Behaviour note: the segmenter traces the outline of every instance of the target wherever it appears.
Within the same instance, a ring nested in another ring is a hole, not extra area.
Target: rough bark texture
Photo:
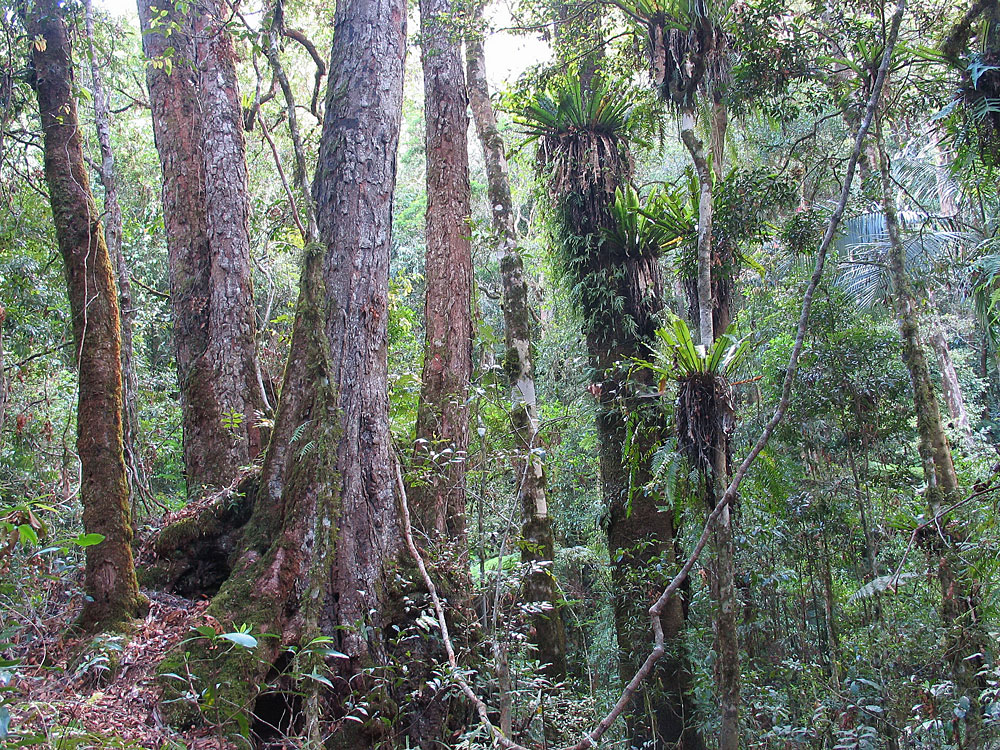
[[[244,540],[245,551],[209,609],[224,624],[252,623],[259,631],[280,634],[257,650],[266,664],[243,662],[234,691],[261,680],[286,647],[325,633],[347,658],[329,659],[337,699],[366,688],[361,668],[386,661],[385,631],[400,542],[391,459],[387,393],[387,318],[391,212],[401,111],[406,12],[402,0],[343,0],[337,4],[325,117],[313,191],[321,242],[306,250],[290,354],[273,432]],[[360,725],[348,720],[331,742],[334,747],[366,747],[376,742],[381,723]],[[326,715],[332,719],[343,715],[343,704],[335,700]],[[306,717],[308,730],[319,713],[315,705]],[[367,696],[376,710],[377,695]]]
[[[697,244],[697,283],[698,317],[697,321],[701,344],[707,348],[714,342],[714,332],[712,296],[712,247],[713,185],[712,176],[704,150],[703,142],[698,138],[695,129],[696,121],[694,109],[690,108],[681,112],[681,137],[692,158],[699,185],[699,214]]]
[[[129,480],[130,505],[134,510],[138,496],[148,492],[146,478],[137,449],[139,430],[137,403],[138,384],[134,360],[134,321],[136,311],[132,294],[129,268],[123,252],[123,235],[122,214],[119,201],[114,157],[111,145],[111,116],[109,102],[94,43],[93,14],[90,0],[85,0],[85,15],[91,67],[95,121],[101,160],[98,171],[104,190],[104,212],[103,223],[106,242],[115,272],[119,299],[123,393],[123,436],[124,454]]]
[[[184,456],[189,496],[228,486],[263,447],[257,422],[265,400],[257,375],[255,344],[256,326],[249,254],[247,178],[240,103],[232,43],[223,25],[220,0],[197,0],[182,12],[175,4],[138,0],[144,50],[150,61],[147,71],[155,139],[163,174],[163,201],[170,270],[171,297],[184,435]],[[153,13],[154,6],[166,14],[161,17]]]
[[[109,256],[85,166],[73,87],[71,46],[57,0],[40,0],[25,23],[30,36],[43,38],[45,43],[32,45],[36,92],[44,135],[44,166],[59,248],[65,265],[79,375],[77,427],[77,448],[81,466],[81,496],[84,531],[104,535],[103,541],[86,549],[85,589],[88,595],[79,622],[86,629],[113,627],[140,613],[143,603],[136,581],[131,548],[132,534],[122,439],[122,395],[118,301]]]
[[[425,474],[408,492],[417,527],[432,536],[455,539],[461,549],[465,536],[465,482],[469,416],[468,392],[472,371],[472,321],[471,312],[472,268],[469,218],[470,191],[468,171],[467,104],[460,44],[449,15],[454,10],[450,0],[421,0],[421,44],[425,99],[427,207],[426,218],[426,282],[424,362],[416,431],[416,457]]]
[[[920,336],[917,301],[905,269],[905,251],[898,220],[889,161],[885,152],[881,127],[877,127],[876,141],[881,181],[882,205],[889,242],[889,267],[894,305],[902,344],[902,357],[909,373],[917,418],[918,448],[923,467],[929,515],[934,517],[960,498],[960,488]],[[976,674],[980,659],[970,657],[978,651],[982,636],[977,611],[978,596],[976,583],[969,580],[953,547],[962,541],[962,529],[945,517],[922,539],[930,554],[937,559],[937,573],[942,595],[941,616],[947,631],[945,648],[958,686],[975,704],[978,693]],[[971,720],[979,713],[977,707],[968,713]]]
[[[667,437],[666,420],[658,408],[643,405],[639,399],[617,400],[613,395],[602,396],[597,424],[601,443],[600,459],[603,495],[609,503],[608,542],[611,555],[615,627],[620,656],[619,671],[623,684],[632,678],[649,653],[651,641],[646,613],[683,557],[675,542],[676,533],[671,513],[657,510],[663,499],[645,494],[641,488],[652,479],[648,457]],[[666,750],[701,750],[705,746],[698,731],[691,677],[684,646],[687,603],[683,597],[673,597],[660,616],[667,651],[635,698],[633,712],[626,717],[631,745]],[[623,412],[634,418],[642,439],[631,447],[635,453],[631,468],[624,459],[626,426]],[[666,572],[662,577],[650,575],[657,567]]]
[[[537,437],[539,426],[532,347],[531,315],[523,264],[518,246],[505,150],[490,100],[482,39],[477,36],[466,39],[467,81],[471,111],[484,153],[494,241],[499,247],[506,351],[504,366],[511,388],[510,418],[520,449],[514,463],[522,516],[521,560],[531,566],[524,582],[523,599],[541,608],[532,618],[532,644],[547,676],[557,681],[566,675],[566,636],[562,615],[558,606],[559,595],[552,571],[554,543],[551,519],[548,512],[545,473]]]

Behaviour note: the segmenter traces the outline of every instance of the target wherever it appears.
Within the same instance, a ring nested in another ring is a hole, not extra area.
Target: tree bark
[[[840,670],[840,643],[835,618],[835,597],[833,589],[833,581],[829,547],[827,543],[825,533],[821,532],[822,552],[821,570],[823,589],[824,611],[824,618],[826,629],[827,650],[830,667],[830,677],[835,688],[839,690],[841,685]]]
[[[539,422],[534,370],[531,314],[522,259],[519,252],[504,144],[498,128],[489,95],[482,38],[473,34],[466,40],[467,84],[471,111],[484,153],[494,241],[499,247],[506,351],[504,366],[511,389],[510,417],[519,451],[514,463],[522,517],[521,561],[531,567],[524,580],[523,600],[542,608],[531,617],[533,647],[546,675],[556,681],[566,675],[566,637],[557,588],[553,574],[554,542],[551,519],[548,512],[545,473],[537,441]],[[481,19],[481,7],[477,5],[472,20]]]
[[[960,383],[951,356],[944,329],[939,321],[933,321],[931,335],[931,344],[937,355],[942,379],[942,389],[945,403],[954,426],[962,432],[965,437],[971,437],[971,430],[968,416]]]
[[[363,667],[386,663],[385,631],[399,562],[400,530],[396,509],[388,411],[387,350],[388,281],[392,204],[401,113],[406,12],[403,0],[342,0],[337,5],[324,122],[313,192],[321,243],[305,253],[291,347],[274,428],[255,498],[253,514],[244,531],[244,552],[208,610],[225,625],[251,623],[262,632],[281,635],[261,642],[256,659],[240,662],[241,678],[230,680],[231,700],[252,702],[251,686],[261,681],[286,648],[324,633],[346,658],[327,658],[334,685],[333,705],[326,715],[338,719],[346,712],[342,699],[369,685],[361,675]],[[333,739],[336,747],[369,747],[379,739],[381,723],[345,721]],[[306,720],[314,739],[319,706],[310,698]]]
[[[421,44],[425,99],[427,205],[426,220],[426,283],[424,363],[416,429],[416,456],[425,476],[407,490],[418,527],[433,537],[456,540],[463,560],[465,556],[465,481],[469,415],[468,394],[472,371],[472,274],[467,132],[467,102],[460,45],[449,16],[453,11],[451,0],[421,0]]]
[[[718,657],[715,674],[721,718],[718,750],[738,750],[740,735],[739,705],[740,701],[740,676],[735,579],[735,555],[730,507],[725,507],[719,516],[712,534],[711,592],[716,608],[714,621],[715,641]],[[681,137],[691,156],[699,182],[699,211],[697,249],[697,305],[700,340],[706,351],[712,347],[717,336],[724,334],[730,320],[732,279],[716,278],[724,264],[721,254],[713,248],[713,177],[704,153],[704,145],[695,132],[695,112],[689,108],[681,111]],[[717,443],[711,446],[712,466],[702,477],[705,510],[710,513],[728,485],[728,435],[724,424],[712,431]],[[723,102],[715,102],[712,111],[712,128],[713,167],[717,176],[723,174],[724,147],[727,112]],[[732,412],[731,404],[718,405],[708,411],[721,417]],[[714,387],[712,396],[718,401],[727,390]]]
[[[704,145],[695,132],[696,120],[694,108],[686,108],[681,111],[681,138],[692,158],[699,185],[697,252],[697,283],[698,317],[697,321],[701,344],[707,349],[714,341],[713,307],[712,300],[712,232],[713,204],[712,175],[704,151]]]
[[[128,473],[130,507],[135,510],[137,499],[148,492],[146,477],[137,450],[139,437],[138,402],[138,384],[134,360],[134,323],[136,310],[132,295],[129,267],[123,252],[123,230],[122,213],[119,201],[114,155],[111,146],[111,116],[108,98],[94,45],[93,14],[91,0],[84,0],[85,18],[92,79],[95,122],[101,158],[98,173],[104,189],[104,216],[103,223],[107,247],[115,272],[119,299],[123,393],[123,440],[125,461]]]
[[[139,614],[144,602],[137,585],[131,549],[132,533],[122,438],[122,392],[118,301],[109,256],[84,161],[75,99],[70,39],[57,0],[39,0],[26,20],[28,35],[45,42],[32,44],[36,92],[44,135],[44,167],[59,248],[64,261],[79,374],[77,426],[77,449],[81,465],[81,496],[84,532],[103,535],[103,542],[86,548],[85,589],[87,596],[78,624],[87,631],[116,627]]]
[[[144,50],[148,58],[147,77],[156,143],[163,174],[163,201],[168,250],[175,341],[184,434],[184,455],[189,497],[233,484],[240,469],[257,456],[264,444],[257,420],[265,401],[258,377],[255,345],[256,325],[249,253],[247,177],[240,105],[232,42],[224,26],[220,0],[200,0],[181,9],[177,4],[138,0]]]
[[[902,357],[909,373],[917,418],[918,448],[923,468],[929,517],[934,517],[960,498],[960,488],[920,336],[917,302],[905,268],[905,250],[898,221],[889,161],[885,149],[880,122],[876,121],[876,147],[879,159],[882,205],[889,242],[889,266],[894,305],[902,344]],[[980,659],[970,657],[978,651],[981,638],[975,582],[969,581],[952,547],[962,541],[962,530],[946,516],[922,540],[938,564],[937,574],[942,596],[941,615],[947,632],[945,648],[958,687],[974,704],[968,715],[973,722],[978,715],[978,687],[976,675]]]

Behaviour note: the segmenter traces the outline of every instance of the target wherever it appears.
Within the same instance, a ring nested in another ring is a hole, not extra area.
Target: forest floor
[[[42,739],[42,748],[189,748],[193,750],[232,750],[236,746],[210,734],[206,728],[180,732],[167,727],[159,716],[158,705],[161,688],[156,679],[156,667],[169,650],[189,636],[193,627],[204,623],[208,600],[193,601],[169,594],[145,591],[151,602],[148,614],[128,637],[118,636],[98,640],[76,637],[68,632],[75,608],[68,601],[35,626],[29,643],[18,653],[21,663],[12,684],[16,698],[12,701],[10,731],[22,737],[33,734]]]

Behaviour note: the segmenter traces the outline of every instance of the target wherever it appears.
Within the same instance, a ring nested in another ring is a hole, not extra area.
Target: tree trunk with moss
[[[518,246],[505,150],[490,100],[482,38],[474,34],[466,40],[467,83],[472,114],[484,153],[488,195],[491,208],[493,240],[499,247],[506,353],[503,365],[511,388],[510,418],[519,450],[514,464],[522,518],[521,561],[530,566],[524,581],[523,600],[540,609],[531,618],[533,647],[546,675],[556,681],[566,675],[566,633],[559,605],[559,594],[553,574],[554,542],[551,519],[548,512],[545,474],[538,437],[539,422],[534,369],[533,342],[528,286]],[[481,19],[481,9],[477,9],[474,19]]]
[[[721,513],[713,528],[710,590],[716,609],[713,624],[717,654],[715,677],[720,711],[719,750],[738,750],[740,734],[739,708],[740,700],[739,644],[737,634],[737,604],[735,582],[735,556],[731,512],[728,506]],[[697,249],[697,304],[699,332],[702,345],[708,350],[730,325],[733,279],[722,277],[723,268],[729,266],[721,251],[713,247],[713,176],[704,151],[704,145],[695,132],[695,112],[691,109],[682,110],[681,137],[691,156],[699,182],[699,203]],[[712,512],[728,483],[728,425],[721,425],[710,431],[717,442],[710,447],[711,465],[701,478],[705,512]],[[712,110],[712,143],[716,176],[723,174],[724,141],[727,118],[725,106],[717,101]],[[712,397],[718,402],[705,411],[720,419],[729,418],[733,412],[727,386],[714,387]],[[716,378],[721,379],[721,373],[714,373]]]
[[[247,173],[239,94],[235,65],[236,54],[225,24],[227,13],[219,0],[203,0],[188,4],[139,0],[154,135],[163,173],[163,203],[167,242],[175,342],[181,400],[185,468],[189,498],[231,485],[264,446],[258,419],[265,401],[260,381],[256,353],[256,327],[249,249]]]
[[[129,268],[123,252],[123,236],[122,213],[119,201],[114,155],[111,146],[111,112],[94,41],[93,12],[90,0],[85,0],[85,17],[92,78],[95,121],[101,158],[98,173],[104,189],[104,227],[106,242],[115,272],[119,297],[123,394],[123,440],[125,460],[129,478],[130,504],[134,511],[138,496],[148,493],[146,477],[137,449],[139,437],[138,402],[138,385],[134,357],[134,322],[136,311],[132,294]]]
[[[960,499],[960,488],[920,335],[917,301],[905,267],[905,247],[901,237],[889,160],[885,150],[880,121],[876,121],[876,148],[878,156],[882,205],[889,244],[889,266],[893,301],[902,344],[902,357],[909,374],[917,420],[918,450],[922,462],[929,516],[936,517]],[[941,616],[946,629],[946,655],[959,688],[974,704],[968,715],[973,721],[978,714],[977,702],[979,687],[976,675],[982,658],[973,656],[979,652],[984,639],[977,611],[978,599],[978,584],[970,579],[955,548],[964,541],[963,531],[954,518],[945,514],[928,529],[921,539],[931,555],[937,559],[937,574],[941,592]]]
[[[647,611],[677,566],[679,556],[672,513],[659,510],[665,498],[647,488],[652,479],[652,455],[668,436],[667,417],[657,399],[648,396],[657,389],[648,370],[632,370],[632,358],[647,357],[664,304],[658,248],[634,254],[618,254],[604,249],[603,233],[613,222],[609,209],[617,188],[630,184],[632,163],[624,138],[576,129],[571,139],[561,134],[545,152],[556,154],[555,143],[571,152],[560,165],[561,174],[554,187],[560,260],[581,312],[592,375],[592,391],[598,398],[597,427],[599,439],[602,494],[608,509],[607,531],[614,593],[613,607],[622,682],[628,682],[648,655],[652,642]],[[637,747],[699,749],[704,746],[697,728],[684,643],[686,604],[682,596],[669,601],[662,617],[667,654],[657,664],[651,680],[641,688],[626,718],[630,740]],[[608,302],[609,298],[622,301],[621,310]],[[656,569],[664,571],[662,576],[650,575]]]
[[[426,283],[424,360],[416,429],[416,460],[422,476],[407,490],[417,526],[434,539],[452,539],[458,544],[460,561],[465,559],[466,454],[469,440],[469,385],[472,373],[472,269],[467,134],[467,106],[460,38],[455,34],[452,2],[448,0],[421,0],[421,56],[423,68],[427,190],[425,278]]]
[[[321,243],[305,250],[292,342],[274,428],[235,570],[214,599],[208,611],[227,627],[251,623],[255,632],[280,634],[278,638],[262,639],[254,659],[230,659],[227,700],[253,707],[254,691],[271,669],[282,670],[281,656],[290,645],[301,645],[320,635],[329,636],[337,653],[325,660],[333,686],[326,709],[317,698],[307,699],[305,733],[318,742],[318,716],[337,721],[349,710],[344,701],[358,690],[372,717],[389,710],[362,670],[387,662],[386,632],[398,571],[400,535],[395,499],[388,412],[387,353],[388,283],[392,204],[401,113],[406,10],[402,0],[342,0],[337,6],[324,122],[313,192]],[[386,730],[379,720],[338,722],[331,746],[356,748],[374,745]]]
[[[79,623],[85,629],[113,628],[140,614],[145,601],[138,591],[131,549],[132,533],[122,438],[122,391],[118,302],[111,263],[85,165],[75,98],[69,35],[57,0],[39,0],[26,20],[28,34],[42,41],[32,45],[35,85],[44,137],[44,167],[59,248],[64,262],[79,375],[77,426],[77,449],[81,465],[81,498],[85,533],[103,535],[101,543],[87,547],[84,588],[88,596]]]
[[[944,327],[939,320],[934,320],[931,326],[931,344],[938,358],[938,363],[941,374],[943,396],[953,427],[960,431],[965,438],[971,437],[971,431],[968,414],[965,404],[964,398],[945,333]]]

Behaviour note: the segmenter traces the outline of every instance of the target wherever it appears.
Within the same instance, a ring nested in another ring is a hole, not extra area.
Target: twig
[[[898,585],[902,569],[919,534],[922,530],[932,525],[938,526],[939,521],[960,507],[983,495],[998,491],[1000,491],[1000,486],[996,486],[977,491],[963,499],[942,510],[931,518],[916,526],[911,534],[899,564],[890,578],[888,587],[894,590]]]
[[[292,39],[297,42],[306,49],[316,65],[315,82],[310,108],[311,113],[318,118],[320,117],[318,106],[319,96],[322,80],[326,73],[326,66],[322,57],[318,52],[315,46],[302,31],[285,27],[283,23],[283,14],[281,32],[286,37]]]
[[[147,292],[159,298],[166,300],[170,300],[170,295],[159,291],[149,286],[130,274],[129,277],[131,282],[135,284]]]
[[[41,357],[54,353],[70,346],[74,342],[70,341],[64,341],[58,344],[48,347],[25,358],[15,363],[12,363],[12,366],[20,369],[30,362]]]
[[[310,239],[300,220],[297,207],[294,196],[286,177],[275,143],[268,130],[263,118],[258,116],[258,120],[263,135],[270,147],[280,180],[288,198],[293,219],[298,229],[303,242],[308,244]]]

